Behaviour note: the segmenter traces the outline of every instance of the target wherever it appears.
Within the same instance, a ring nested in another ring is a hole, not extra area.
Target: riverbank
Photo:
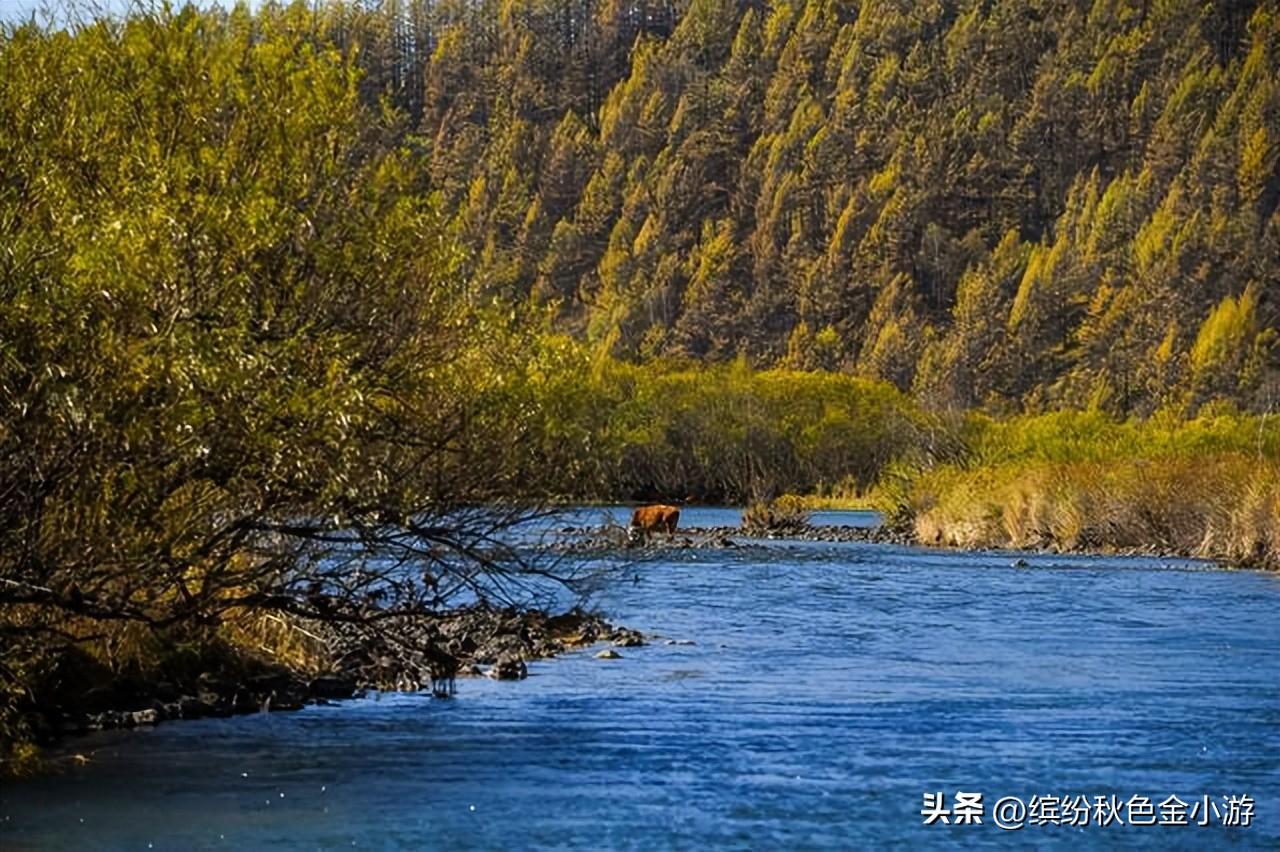
[[[1119,468],[1094,466],[1047,466],[1019,472],[980,471],[959,475],[956,483],[939,476],[917,486],[922,505],[912,521],[913,536],[920,544],[966,549],[1001,549],[1098,554],[1151,555],[1205,559],[1227,566],[1280,571],[1280,478],[1271,471],[1249,471],[1241,465],[1239,478],[1225,475],[1212,464],[1185,468],[1172,473],[1152,471],[1136,464]],[[1139,492],[1125,493],[1121,481]],[[1170,497],[1152,494],[1169,489]]]
[[[251,634],[242,628],[196,648],[178,649],[149,669],[125,673],[111,672],[82,651],[70,651],[60,663],[57,687],[33,696],[26,711],[31,740],[20,744],[0,765],[0,777],[40,771],[40,749],[72,736],[102,730],[151,726],[165,721],[295,710],[307,705],[357,697],[369,691],[431,691],[443,698],[453,693],[455,677],[487,677],[500,680],[518,680],[527,677],[527,662],[606,642],[626,648],[646,644],[646,638],[636,631],[614,626],[599,615],[577,609],[554,615],[538,609],[471,607],[436,615],[410,615],[334,624],[276,619],[270,636],[260,624]]]
[[[1081,541],[1070,545],[1051,540],[1017,545],[994,538],[990,541],[941,541],[924,539],[914,527],[827,525],[811,525],[793,530],[764,533],[747,532],[738,526],[687,526],[671,537],[661,536],[629,546],[636,559],[657,558],[674,550],[732,550],[736,553],[759,553],[767,556],[772,545],[806,541],[810,544],[859,544],[900,546],[967,553],[986,553],[990,551],[1009,551],[1010,563],[1017,564],[1021,555],[1068,554],[1076,556],[1132,556],[1170,560],[1195,559],[1219,564],[1223,568],[1252,568],[1275,569],[1275,563],[1254,564],[1190,550],[1180,550],[1154,544],[1084,546]],[[569,553],[585,555],[615,550],[623,546],[617,532],[608,527],[565,527],[557,548]]]
[[[879,397],[838,377],[744,371],[707,375],[687,397],[672,389],[683,386],[671,376],[640,374],[618,367],[587,387],[592,412],[617,412],[621,423],[584,429],[615,441],[603,440],[610,500],[668,502],[685,494],[689,503],[750,504],[784,495],[794,515],[830,509],[874,508],[888,518],[895,534],[871,540],[973,549],[1017,549],[1049,552],[1147,554],[1208,559],[1227,565],[1280,570],[1280,418],[1264,413],[1247,413],[1228,404],[1170,400],[1167,407],[1142,417],[1123,418],[1098,410],[993,416],[980,412],[935,412],[907,402],[869,420],[863,417]],[[711,545],[728,531],[710,530],[681,545]],[[633,378],[634,404],[609,381],[620,381],[615,373]],[[671,381],[670,394],[646,385]]]
[[[1238,454],[1205,454],[1190,462],[1177,459],[1113,459],[1109,462],[1040,464],[1009,467],[957,466],[911,469],[894,482],[889,480],[878,495],[879,513],[843,518],[837,513],[812,514],[804,508],[803,500],[792,496],[744,510],[688,507],[674,536],[658,535],[635,541],[616,520],[601,526],[562,527],[556,549],[583,556],[624,550],[642,560],[670,550],[767,550],[772,542],[822,542],[908,546],[967,551],[1008,551],[1015,554],[1059,554],[1207,560],[1227,568],[1277,569],[1276,546],[1280,515],[1280,474],[1274,465]]]
[[[650,550],[689,549],[741,549],[753,547],[764,541],[785,540],[816,542],[909,545],[918,543],[909,531],[887,526],[811,525],[792,531],[752,532],[736,526],[722,525],[684,527],[671,536],[657,535],[644,542],[632,542],[619,527],[565,527],[560,532],[560,538],[553,546],[562,552],[585,555],[623,549],[638,555]]]

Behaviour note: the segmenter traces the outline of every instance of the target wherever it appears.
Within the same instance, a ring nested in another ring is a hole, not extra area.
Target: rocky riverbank
[[[58,706],[44,709],[46,739],[98,730],[146,726],[169,720],[299,709],[307,704],[352,698],[371,690],[431,690],[442,697],[452,694],[454,677],[485,676],[501,679],[523,679],[527,674],[526,662],[605,642],[628,647],[645,644],[646,638],[638,632],[614,626],[596,614],[575,610],[554,616],[543,611],[475,607],[438,615],[397,616],[357,623],[333,624],[298,623],[292,627],[324,646],[333,664],[325,671],[304,671],[238,653],[229,653],[215,666],[186,679],[145,683],[120,678],[85,689],[64,691]]]
[[[45,739],[96,730],[145,726],[168,720],[297,709],[304,705],[351,698],[369,690],[432,691],[438,695],[451,695],[457,678],[484,676],[500,679],[521,679],[527,675],[527,662],[602,643],[626,647],[644,645],[651,637],[613,625],[597,615],[576,610],[554,616],[543,611],[475,607],[437,615],[407,615],[344,623],[291,622],[289,626],[319,645],[331,665],[320,671],[285,666],[241,653],[229,653],[215,665],[203,664],[195,676],[143,682],[82,677],[82,689],[65,690],[58,705],[42,710]],[[632,541],[623,527],[565,527],[554,546],[564,552],[585,556],[624,551],[637,558],[677,550],[729,549],[739,552],[771,548],[770,542],[858,543],[974,550],[994,549],[919,541],[914,530],[881,526],[813,525],[777,533],[755,533],[731,526],[686,527],[672,536],[654,536],[646,541]],[[1035,553],[1100,554],[1195,559],[1196,553],[1173,553],[1161,548],[1066,548],[1050,543],[1008,551],[1012,566],[1029,567],[1024,555]],[[73,669],[66,679],[74,684],[80,672]]]
[[[711,527],[691,528],[686,532],[698,540],[729,541],[740,539],[747,542],[767,540],[781,540],[838,543],[857,543],[899,545],[910,545],[916,543],[914,536],[908,531],[899,530],[882,525],[872,527],[844,525],[809,525],[797,530],[781,532],[748,533],[740,528],[730,527]]]
[[[765,542],[858,543],[916,547],[965,552],[1006,551],[1015,567],[1026,567],[1026,561],[1021,556],[1056,554],[1155,558],[1171,560],[1210,559],[1224,565],[1235,564],[1229,559],[1215,559],[1202,552],[1157,545],[1120,547],[1101,545],[1087,546],[1079,543],[1069,546],[1052,540],[1027,543],[1017,548],[1010,543],[970,544],[920,539],[915,529],[885,526],[809,525],[802,528],[770,533],[749,532],[740,527],[724,526],[690,527],[681,529],[673,536],[657,535],[643,541],[631,541],[622,527],[567,527],[561,530],[561,538],[555,546],[566,552],[582,555],[617,551],[623,549],[640,554],[679,550],[703,550],[730,549],[740,552],[771,547]]]
[[[559,530],[560,537],[554,546],[564,552],[584,555],[619,550],[635,551],[677,549],[740,549],[764,546],[765,541],[789,541],[913,545],[918,543],[911,531],[882,526],[871,527],[844,525],[809,525],[800,529],[774,532],[751,532],[740,527],[726,526],[687,527],[670,536],[658,534],[641,541],[630,539],[625,528],[615,526],[595,527],[566,527]]]

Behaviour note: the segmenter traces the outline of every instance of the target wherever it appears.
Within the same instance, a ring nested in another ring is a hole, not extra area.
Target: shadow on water
[[[882,844],[1215,847],[1278,848],[1280,836],[1280,585],[1273,575],[1215,570],[1191,561],[1035,555],[959,553],[859,544],[774,542],[759,549],[670,551],[630,567],[633,579],[609,585],[598,602],[615,620],[656,635],[647,647],[618,649],[622,659],[600,661],[589,651],[531,664],[527,683],[466,680],[453,702],[416,695],[388,695],[292,713],[194,721],[76,740],[69,747],[91,758],[59,775],[6,785],[0,795],[0,844],[5,848],[635,848],[760,847],[845,848]],[[1154,801],[1249,794],[1257,803],[1251,828],[1043,826],[1005,833],[993,826],[921,825],[924,792],[982,791],[988,806],[1001,796],[1145,795]],[[697,524],[734,523],[713,515]]]

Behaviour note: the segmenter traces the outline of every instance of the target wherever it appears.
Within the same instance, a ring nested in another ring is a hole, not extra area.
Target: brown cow
[[[677,527],[680,512],[677,507],[661,504],[636,507],[631,520],[631,528],[633,535],[638,534],[646,536],[651,533],[658,532],[664,532],[669,535],[673,535]]]

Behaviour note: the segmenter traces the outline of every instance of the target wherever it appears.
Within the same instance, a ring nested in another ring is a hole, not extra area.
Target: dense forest
[[[1261,410],[1280,400],[1280,14],[1275,3],[1013,0],[740,3],[724,0],[660,3],[501,0],[468,5],[383,5],[381,14],[343,19],[344,37],[369,39],[367,84],[386,92],[407,111],[477,294],[552,306],[558,324],[626,359],[672,355],[721,361],[743,353],[756,365],[838,369],[892,382],[934,406],[1024,410],[1090,406],[1127,414],[1224,398]]]
[[[498,304],[619,359],[718,362],[744,355],[754,367],[837,370],[890,382],[933,409],[980,408],[999,413],[1085,407],[1144,416],[1164,407],[1189,415],[1215,398],[1264,412],[1280,401],[1280,10],[1274,2],[992,0],[755,2],[623,0],[391,0],[382,3],[275,6],[213,13],[265,40],[288,32],[358,68],[358,98],[379,121],[378,144],[413,163],[415,194],[432,204],[472,303]],[[170,74],[191,72],[177,56],[165,58]]]

